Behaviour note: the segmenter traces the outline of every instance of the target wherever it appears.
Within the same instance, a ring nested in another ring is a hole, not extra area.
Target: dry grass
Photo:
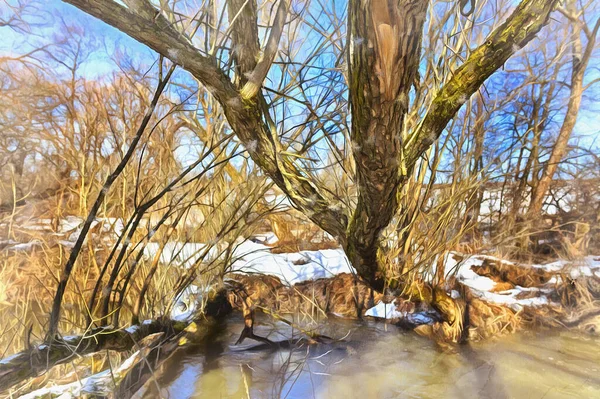
[[[184,107],[167,96],[161,99],[130,161],[107,192],[97,214],[98,220],[117,221],[125,227],[119,236],[114,228],[103,229],[100,224],[92,227],[73,268],[62,303],[59,331],[64,334],[80,333],[86,330],[89,322],[127,325],[134,315],[142,319],[166,316],[189,285],[206,286],[223,275],[231,260],[234,242],[253,233],[257,222],[269,214],[270,209],[257,210],[271,184],[243,156],[243,150],[223,125],[221,112],[210,96],[191,87]],[[105,84],[80,80],[72,82],[78,94],[74,100],[65,94],[71,89],[49,76],[32,75],[16,69],[11,82],[21,99],[33,96],[58,103],[46,104],[40,99],[39,119],[47,124],[45,130],[25,125],[29,147],[18,150],[41,154],[41,160],[27,158],[19,174],[3,168],[0,183],[0,297],[0,358],[43,340],[48,324],[48,315],[62,271],[78,233],[78,222],[67,232],[63,225],[66,220],[85,219],[106,178],[116,167],[135,134],[148,106],[155,83],[156,70],[140,72],[129,70],[114,74]],[[196,253],[172,253],[166,244],[175,243],[197,247]],[[188,147],[187,161],[179,160],[174,152],[183,145]],[[52,110],[64,106],[72,107],[67,119]],[[140,308],[135,309],[141,292],[145,295]],[[108,297],[108,311],[104,312],[102,303]],[[143,255],[151,249],[155,257]],[[236,159],[238,168],[232,166],[231,159]]]
[[[273,245],[271,252],[276,253],[293,253],[306,250],[311,251],[326,249],[334,249],[339,247],[339,243],[318,227],[311,222],[299,212],[290,209],[268,214],[264,221],[267,231],[274,232],[278,239],[277,243]]]
[[[506,306],[500,306],[474,298],[468,300],[468,335],[470,340],[476,341],[490,338],[494,336],[516,332],[519,329],[521,321],[520,316]]]
[[[75,382],[111,367],[115,369],[129,356],[129,352],[103,351],[78,357],[74,357],[72,361],[66,364],[58,365],[51,368],[46,372],[38,377],[29,380],[12,388],[10,393],[6,393],[6,395],[0,395],[0,398],[13,398],[45,387],[50,385],[57,386],[65,385]]]
[[[272,312],[289,315],[314,321],[332,314],[342,317],[360,318],[368,308],[372,307],[382,299],[383,295],[372,290],[353,275],[343,273],[330,278],[325,278],[298,283],[290,287],[283,284],[277,277],[264,275],[231,275],[232,279],[242,284],[248,294],[249,298],[257,308],[264,308]],[[232,305],[236,308],[242,308],[237,299],[232,297]]]
[[[481,276],[487,277],[496,282],[496,291],[503,291],[514,288],[516,286],[527,287],[538,287],[550,281],[554,274],[547,271],[542,268],[528,267],[523,265],[519,265],[498,261],[488,259],[484,259],[482,265],[473,270]]]

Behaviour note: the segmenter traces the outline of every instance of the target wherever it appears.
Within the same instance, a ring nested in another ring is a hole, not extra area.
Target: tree
[[[582,95],[585,89],[584,84],[585,73],[593,52],[600,27],[600,17],[592,28],[587,25],[584,13],[578,13],[575,0],[568,0],[566,8],[562,12],[572,23],[571,41],[572,51],[572,58],[570,90],[570,96],[563,122],[550,156],[543,170],[541,177],[533,187],[528,213],[530,219],[539,216],[551,183],[559,164],[566,154],[569,140],[575,127],[581,104]],[[583,47],[582,38],[582,32],[588,42]]]
[[[352,122],[351,137],[358,187],[358,201],[355,209],[343,210],[333,206],[331,196],[318,181],[299,166],[295,156],[282,149],[263,91],[259,90],[275,56],[274,51],[281,38],[281,31],[289,10],[289,1],[281,0],[265,47],[261,51],[257,18],[257,5],[255,1],[229,0],[227,4],[231,37],[231,59],[235,68],[235,77],[231,79],[214,54],[200,52],[190,38],[190,31],[178,21],[178,13],[162,2],[159,10],[148,0],[124,0],[125,6],[111,0],[63,0],[115,27],[176,63],[191,73],[219,102],[231,128],[245,146],[254,162],[282,189],[296,207],[327,232],[338,238],[358,274],[374,288],[383,289],[386,282],[385,267],[378,261],[379,235],[392,219],[398,207],[398,194],[409,178],[416,163],[440,135],[459,109],[510,56],[530,41],[546,23],[558,0],[523,0],[505,22],[490,33],[483,44],[474,50],[437,93],[417,127],[407,132],[406,115],[410,105],[410,89],[417,83],[422,37],[429,5],[428,0],[364,1],[351,0],[348,5],[348,39],[346,45],[348,61],[348,86]]]

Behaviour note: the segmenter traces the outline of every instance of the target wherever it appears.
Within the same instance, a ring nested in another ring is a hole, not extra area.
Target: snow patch
[[[16,244],[9,246],[8,246],[4,249],[8,249],[14,251],[29,251],[33,249],[34,247],[41,246],[41,242],[38,240],[33,240],[33,241],[25,243]]]
[[[381,301],[375,306],[371,308],[366,311],[365,316],[369,316],[378,318],[387,319],[387,320],[401,318],[405,315],[403,313],[398,311],[396,307],[396,300],[394,299],[391,303],[387,304]]]
[[[195,285],[190,285],[185,289],[177,299],[176,302],[171,311],[170,316],[171,320],[188,322],[192,320],[194,316],[198,313],[198,303],[200,303],[203,295],[208,294],[208,289],[203,289]]]
[[[19,357],[20,355],[21,354],[17,353],[10,356],[0,359],[0,365],[5,365],[10,364],[11,361]]]
[[[251,274],[256,273],[273,275],[280,278],[282,282],[292,285],[304,281],[330,277],[342,273],[352,273],[353,270],[345,254],[342,249],[330,249],[315,251],[301,251],[297,253],[277,254],[270,253],[270,248],[262,244],[249,241],[245,241],[234,250],[234,258],[238,258],[232,265],[232,271]]]
[[[275,245],[279,240],[275,233],[271,232],[267,232],[269,233],[257,234],[253,235],[250,240],[260,244],[267,245]]]
[[[491,279],[477,274],[472,268],[481,266],[486,259],[507,264],[516,265],[514,263],[487,255],[480,255],[472,256],[461,262],[457,261],[451,254],[447,259],[445,267],[446,273],[456,272],[456,277],[460,282],[469,287],[474,295],[483,300],[496,304],[510,306],[513,310],[518,311],[525,307],[535,307],[552,304],[547,295],[552,292],[551,288],[526,288],[517,286],[513,289],[500,292],[491,292],[497,284]],[[588,257],[579,262],[561,260],[542,265],[536,264],[529,266],[521,265],[525,267],[541,268],[549,272],[558,272],[563,270],[569,273],[572,279],[582,276],[590,276],[597,273],[596,269],[600,269],[600,260],[593,257]],[[517,298],[523,292],[535,292],[539,295],[529,298]],[[558,281],[554,276],[546,285],[550,287]]]
[[[140,326],[134,325],[131,326],[125,329],[125,331],[133,335],[137,330],[138,332],[139,327]]]
[[[189,268],[201,260],[207,248],[207,245],[202,243],[168,242],[163,249],[160,255],[160,262],[167,264],[172,263],[185,268]],[[154,258],[160,249],[160,243],[152,242],[147,244],[144,250],[144,254],[147,258],[152,259]],[[212,247],[205,255],[209,258],[216,256],[217,249]]]
[[[407,321],[416,325],[431,324],[436,320],[429,314],[424,312],[402,312],[397,310],[396,299],[394,299],[391,303],[387,304],[381,301],[375,306],[366,311],[365,316],[369,316],[386,320],[395,320],[402,319]]]
[[[582,259],[574,261],[560,260],[551,263],[539,265],[540,264],[532,265],[532,267],[540,268],[549,272],[558,272],[562,271],[566,274],[569,274],[572,279],[576,279],[580,277],[590,277],[600,272],[600,258],[593,256],[588,256]]]

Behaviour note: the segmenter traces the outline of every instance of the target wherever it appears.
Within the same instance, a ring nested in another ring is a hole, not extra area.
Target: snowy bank
[[[331,277],[341,273],[353,273],[353,269],[342,249],[330,249],[314,251],[301,251],[297,253],[275,254],[270,252],[270,248],[263,244],[250,241],[246,241],[237,246],[234,252],[234,258],[238,259],[232,264],[232,271],[239,273],[258,273],[276,276],[283,282],[290,285],[309,280]]]

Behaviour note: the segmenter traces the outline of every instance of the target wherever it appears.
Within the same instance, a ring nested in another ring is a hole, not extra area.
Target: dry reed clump
[[[278,278],[266,275],[244,275],[236,274],[231,276],[231,284],[237,289],[243,289],[254,309],[261,309],[270,314],[276,313],[283,314],[306,315],[311,321],[332,314],[340,317],[361,318],[368,309],[385,299],[383,294],[374,291],[352,274],[340,274],[330,278],[325,278],[299,283],[291,287],[284,286]],[[412,289],[408,290],[401,296],[396,298],[397,310],[407,312],[437,310],[445,321],[417,327],[416,331],[433,339],[440,344],[460,342],[464,340],[464,329],[466,313],[466,302],[462,299],[451,299],[442,287],[432,288],[429,284],[413,282]],[[234,290],[230,294],[230,301],[233,309],[243,309],[242,299]],[[399,325],[407,324],[399,320]]]
[[[530,288],[552,288],[549,298],[550,304],[538,306],[525,306],[517,313],[507,307],[492,304],[476,299],[470,299],[469,304],[469,311],[470,337],[475,340],[488,338],[503,331],[514,332],[521,326],[532,328],[541,327],[562,327],[579,328],[589,332],[599,330],[593,315],[600,310],[600,279],[594,276],[581,277],[573,280],[567,272],[552,273],[542,269],[486,260],[481,267],[472,269],[478,274],[490,278],[496,282],[496,291],[502,291],[508,287],[512,288],[517,285]],[[540,295],[537,291],[523,292],[518,299]],[[548,287],[548,283],[555,276],[557,283],[552,287]]]
[[[355,276],[343,272],[331,278],[324,278],[298,283],[290,287],[283,284],[277,277],[266,275],[250,275],[234,274],[230,276],[234,283],[244,289],[255,308],[264,308],[271,312],[277,312],[283,314],[299,314],[308,315],[314,319],[331,314],[343,317],[359,318],[371,307],[384,297],[383,295],[372,290]],[[238,295],[230,295],[231,306],[239,310],[242,306]]]
[[[574,279],[570,276],[562,272],[559,276],[558,282],[555,287],[555,291],[554,298],[564,307],[568,309],[576,309],[582,307],[588,307],[593,305],[596,300],[600,300],[600,278],[593,276],[584,276]]]
[[[3,259],[0,265],[0,279],[1,283],[0,292],[0,319],[2,323],[0,330],[0,357],[4,357],[41,340],[57,282],[56,274],[61,261],[67,254],[67,249],[61,245],[39,241],[40,245],[33,246],[25,250],[12,250],[8,248],[0,251],[0,255]],[[67,294],[68,305],[65,309],[64,326],[71,331],[76,331],[75,326],[83,325],[86,314],[85,305],[82,295],[93,287],[94,279],[97,275],[97,270],[94,266],[97,260],[90,257],[90,252],[86,250],[81,254],[80,263],[89,267],[79,269],[74,273],[77,282]],[[98,251],[95,256],[101,256]]]
[[[433,307],[440,312],[444,320],[430,324],[424,324],[417,326],[414,330],[420,335],[428,337],[444,348],[449,348],[451,344],[455,344],[464,342],[466,338],[465,333],[465,323],[468,322],[467,317],[466,301],[460,298],[456,299],[448,298],[450,300],[434,302]]]
[[[308,250],[312,251],[317,250],[332,249],[339,248],[339,243],[318,227],[296,211],[290,210],[285,212],[279,212],[267,215],[266,219],[269,226],[268,231],[274,232],[278,239],[277,243],[273,245],[271,252],[276,253],[293,253]]]
[[[521,324],[521,320],[520,316],[508,307],[494,304],[475,298],[471,298],[468,303],[468,338],[472,341],[477,341],[487,339],[499,335],[513,333],[517,331]]]
[[[296,309],[301,309],[303,313],[312,314],[318,312],[325,314],[332,314],[343,317],[360,318],[371,307],[378,303],[383,297],[383,295],[373,290],[367,285],[354,275],[346,273],[336,275],[332,278],[323,278],[296,284],[289,289],[288,294],[290,308],[281,308],[288,312],[292,312]]]
[[[571,328],[577,328],[588,333],[597,334],[600,330],[600,278],[593,276],[584,276],[574,279],[563,273],[558,280],[552,299],[560,304],[560,309],[551,309],[544,318],[535,319],[539,324],[549,326],[565,326]]]
[[[400,296],[409,300],[416,302],[421,302],[430,303],[433,301],[434,293],[431,284],[425,282],[421,279],[414,279],[409,282],[403,285],[403,287]]]
[[[423,300],[430,301],[431,305],[441,316],[443,320],[429,325],[418,326],[415,331],[421,335],[429,337],[445,349],[454,344],[464,342],[468,340],[475,341],[487,339],[497,335],[513,333],[521,327],[521,316],[508,307],[491,303],[475,297],[468,288],[452,277],[442,285],[431,287],[427,284],[418,286],[418,291],[425,294],[420,296]],[[451,290],[458,291],[461,296],[453,298],[447,294]],[[412,291],[416,290],[413,286]]]
[[[236,294],[234,290],[243,289],[247,295],[247,297],[255,306],[266,307],[274,309],[278,304],[280,295],[287,289],[278,277],[268,275],[256,274],[249,275],[241,274],[232,274],[224,282],[232,288],[228,293],[228,299],[231,305],[235,309],[241,309],[243,305],[240,296]]]
[[[469,288],[451,278],[442,285],[435,286],[418,280],[406,285],[401,296],[395,298],[398,310],[409,312],[435,309],[440,316],[440,321],[415,327],[416,332],[430,338],[445,348],[467,340],[474,341],[484,340],[500,335],[513,333],[524,327],[574,327],[593,333],[599,330],[600,312],[597,304],[600,294],[600,279],[588,278],[557,284],[555,296],[547,306],[525,306],[517,312],[508,306],[491,303],[474,296]],[[277,277],[262,275],[234,275],[234,279],[246,288],[255,306],[283,314],[305,314],[313,319],[330,314],[352,318],[360,318],[368,308],[385,299],[383,295],[373,291],[351,274],[341,274],[334,277],[303,282],[290,287],[284,286]],[[507,278],[533,286],[535,281],[546,281],[549,276],[527,268],[518,271],[518,266],[509,265],[499,271]],[[447,294],[452,289],[457,290],[461,296],[452,298]],[[500,268],[488,266],[488,270],[498,273]],[[234,307],[240,309],[240,304],[233,303]],[[529,294],[540,295],[537,291]]]
[[[489,259],[485,259],[480,267],[472,268],[478,275],[490,278],[496,283],[495,291],[502,291],[513,288],[517,285],[525,288],[536,287],[545,284],[555,275],[541,268],[529,267],[507,263]]]
[[[548,305],[544,305],[533,307],[524,307],[519,313],[523,327],[532,328],[557,328],[564,327],[562,320],[564,320],[566,316],[566,312],[563,307],[550,304]]]

